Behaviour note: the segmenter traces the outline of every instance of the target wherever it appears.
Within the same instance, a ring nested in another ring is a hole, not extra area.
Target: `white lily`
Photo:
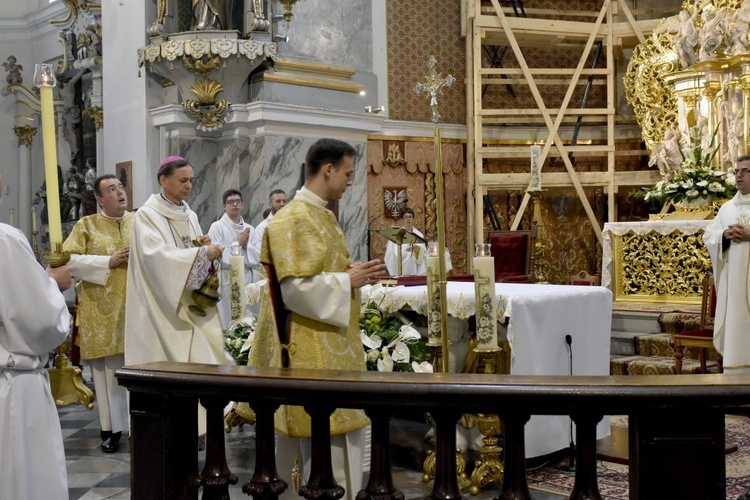
[[[392,358],[394,362],[408,363],[410,358],[410,354],[408,346],[403,342],[397,342],[393,350]]]
[[[408,341],[409,340],[420,340],[421,336],[419,332],[410,325],[403,325],[399,331],[399,337],[402,337],[402,340]]]
[[[433,367],[428,361],[424,361],[420,363],[414,361],[410,364],[415,373],[433,373]]]
[[[379,349],[382,344],[382,338],[376,334],[374,334],[368,337],[366,332],[363,328],[360,331],[360,337],[363,344],[370,349]]]
[[[393,370],[394,362],[387,350],[388,349],[383,349],[382,353],[382,357],[378,359],[377,363],[377,367],[378,371],[385,372],[392,372]]]

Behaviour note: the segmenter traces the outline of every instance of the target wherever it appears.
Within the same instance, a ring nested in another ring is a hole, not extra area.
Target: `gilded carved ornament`
[[[225,117],[231,103],[225,99],[216,99],[217,95],[223,90],[223,85],[219,82],[213,80],[205,79],[194,83],[190,88],[197,98],[194,100],[186,100],[181,103],[186,113],[196,120],[198,129],[205,131],[218,129],[226,123]]]
[[[388,153],[386,159],[382,161],[382,165],[387,165],[391,167],[404,166],[406,162],[399,146],[397,143],[391,143],[389,146]]]
[[[629,62],[624,81],[625,91],[627,102],[633,106],[636,118],[642,130],[642,137],[648,149],[653,149],[655,145],[663,142],[665,130],[676,126],[678,114],[677,101],[670,85],[664,81],[664,75],[680,70],[678,57],[673,47],[671,33],[661,33],[647,39],[635,48]],[[664,24],[664,19],[659,26]]]
[[[263,42],[241,39],[191,39],[187,40],[171,40],[158,44],[152,44],[138,50],[138,56],[139,68],[147,63],[153,63],[163,59],[172,62],[186,55],[191,57],[195,60],[217,56],[222,59],[227,59],[231,57],[243,57],[252,62],[259,57],[275,59],[277,46],[275,42]]]
[[[83,114],[90,117],[93,121],[96,130],[99,130],[103,128],[103,108],[98,106],[93,106],[83,110]]]
[[[631,232],[613,238],[615,255],[615,262],[621,263],[616,269],[614,287],[615,300],[627,302],[658,302],[699,303],[705,274],[711,270],[711,261],[705,246],[702,242],[702,231],[695,234],[685,234],[678,231],[664,235],[652,231],[645,234],[638,234]]]
[[[37,133],[37,128],[30,125],[25,125],[21,126],[14,126],[13,130],[19,141],[19,145],[24,146],[30,146],[33,141],[33,136]]]

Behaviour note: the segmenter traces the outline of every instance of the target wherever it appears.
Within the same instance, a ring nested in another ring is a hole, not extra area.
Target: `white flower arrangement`
[[[231,323],[229,328],[224,331],[224,343],[226,351],[230,354],[235,361],[237,365],[247,365],[249,353],[253,343],[257,324],[257,318],[253,314]]]
[[[428,361],[429,353],[425,342],[421,340],[421,334],[410,325],[404,325],[396,315],[381,312],[376,307],[369,307],[364,309],[360,317],[360,337],[365,349],[365,360],[368,370],[379,371],[433,372],[433,367]]]
[[[699,124],[690,129],[689,144],[685,144],[680,153],[682,160],[680,167],[667,175],[652,188],[644,188],[642,194],[645,201],[656,200],[663,202],[670,201],[674,203],[695,200],[699,198],[730,198],[736,191],[734,175],[713,168],[712,164],[718,151],[716,144],[716,131],[712,136],[709,144],[704,147],[703,134],[705,124],[702,120]]]

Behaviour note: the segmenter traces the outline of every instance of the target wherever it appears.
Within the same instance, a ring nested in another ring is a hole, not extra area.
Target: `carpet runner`
[[[734,499],[750,490],[750,421],[747,417],[727,416],[726,421],[726,443],[736,443],[739,448],[736,452],[726,455],[726,498]],[[562,460],[558,463],[545,466],[535,470],[528,471],[527,475],[529,487],[541,491],[568,496],[572,491],[575,479],[575,473],[564,470],[567,460]],[[629,490],[628,477],[628,466],[612,462],[600,461],[598,465],[597,477],[599,490],[603,499],[628,499]],[[619,416],[612,416],[611,421],[612,427],[627,427],[627,417]]]

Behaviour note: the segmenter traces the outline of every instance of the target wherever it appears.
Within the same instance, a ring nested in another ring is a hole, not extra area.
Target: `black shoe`
[[[121,431],[116,433],[112,433],[111,436],[104,440],[101,445],[101,450],[105,453],[116,453],[119,449],[119,441],[121,437]]]
[[[102,442],[106,441],[108,439],[113,435],[112,431],[106,431],[100,430],[100,435]]]

